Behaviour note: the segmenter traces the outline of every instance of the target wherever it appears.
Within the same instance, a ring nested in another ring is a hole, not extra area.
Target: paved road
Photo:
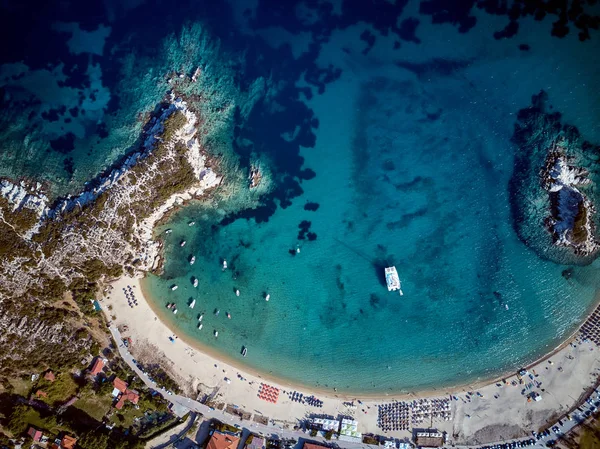
[[[335,442],[319,437],[309,437],[304,432],[285,429],[281,426],[265,425],[254,422],[243,421],[238,417],[222,411],[216,410],[189,398],[182,396],[168,393],[149,380],[147,376],[136,367],[132,356],[122,342],[122,338],[118,330],[114,327],[110,327],[110,331],[118,345],[118,349],[121,356],[136,373],[148,387],[158,392],[168,401],[188,409],[193,412],[199,413],[208,418],[213,418],[232,425],[237,425],[241,428],[247,426],[249,431],[270,435],[277,435],[281,438],[298,440],[302,438],[329,443]],[[572,420],[563,419],[563,425],[556,424],[553,431],[549,427],[550,435],[540,440],[536,440],[535,444],[527,447],[539,449],[545,447],[548,441],[557,440],[560,436],[569,432],[591,414],[596,412],[596,408],[600,408],[600,390],[596,389],[582,406],[572,414]],[[342,443],[344,448],[354,449],[358,448],[369,449],[377,447],[362,443],[344,442],[335,441],[338,445]],[[513,440],[476,446],[452,446],[458,448],[469,448],[493,446],[498,447],[505,443],[525,440],[521,438]]]

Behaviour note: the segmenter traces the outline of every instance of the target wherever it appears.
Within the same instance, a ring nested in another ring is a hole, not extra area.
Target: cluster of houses
[[[44,436],[42,431],[37,429],[33,427],[30,427],[27,432],[34,442],[44,444],[46,448],[51,449],[75,449],[77,439],[69,435],[65,434],[61,437],[57,438],[51,442],[48,436]]]
[[[139,399],[139,394],[137,391],[128,389],[128,384],[124,381],[117,377],[113,381],[113,386],[112,397],[116,399],[115,408],[121,410],[126,402],[130,402],[136,406],[137,406]],[[94,378],[103,371],[105,363],[101,357],[96,357],[89,371],[90,376]]]

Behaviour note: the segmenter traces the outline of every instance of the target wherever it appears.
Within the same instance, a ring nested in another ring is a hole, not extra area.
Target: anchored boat
[[[190,302],[189,307],[193,309],[195,305],[196,301],[194,298],[191,303]]]
[[[180,244],[181,247],[184,247],[186,243],[185,239],[184,241],[183,239]]]
[[[189,261],[190,265],[193,265],[194,264],[196,259],[195,256],[192,256]]]
[[[247,347],[243,346],[242,348],[242,352],[241,353],[243,357],[246,357],[247,353]]]
[[[197,287],[198,285],[198,279],[196,278],[194,278],[193,283],[193,287]]]
[[[399,279],[397,271],[395,266],[385,268],[385,275],[388,291],[399,291],[399,295],[403,295],[401,288],[401,283]]]

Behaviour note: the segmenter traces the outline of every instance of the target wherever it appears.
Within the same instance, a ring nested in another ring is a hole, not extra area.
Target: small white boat
[[[196,301],[194,298],[191,303],[190,302],[189,307],[193,309],[195,305]]]
[[[177,310],[175,307],[173,310],[173,314],[177,314]]]
[[[247,347],[244,346],[242,350],[242,353],[243,357],[246,357],[247,353]]]
[[[218,316],[220,312],[220,311],[218,308],[215,312],[215,316]]]
[[[226,314],[226,315],[228,319],[231,319],[231,315],[228,311]]]
[[[172,229],[167,229],[166,231],[165,229],[165,234],[169,234],[172,233]]]
[[[195,221],[192,221],[188,223],[188,227],[189,225],[190,227],[195,225]]]
[[[189,259],[191,260],[189,262],[191,266],[192,265],[194,264],[196,259],[195,256],[193,256]]]
[[[198,282],[199,282],[197,278],[194,278],[193,283],[193,287],[197,287],[198,286]]]
[[[198,328],[200,331],[203,327],[203,325],[201,322],[198,326]]]
[[[199,322],[201,322],[203,318],[203,314],[200,314],[199,318],[198,319]]]
[[[217,337],[218,337],[218,331],[215,330],[214,332],[214,336]]]
[[[401,289],[401,285],[396,268],[393,266],[385,268],[385,277],[388,291],[399,291],[400,296],[404,294]]]
[[[300,251],[301,251],[299,247],[296,248],[296,253],[300,253]]]
[[[240,292],[239,289],[236,289],[236,296],[240,296]]]
[[[184,239],[182,242],[181,240],[180,246],[183,247],[185,246],[186,242]]]
[[[266,301],[268,302],[270,298],[270,294],[267,294],[265,298]]]
[[[508,310],[509,310],[509,308],[508,304],[505,304],[505,309]]]
[[[171,288],[172,292],[173,291],[177,290],[178,286],[177,285],[173,285]]]
[[[222,264],[223,270],[225,270],[227,269],[227,261],[225,260],[223,260],[223,266]]]

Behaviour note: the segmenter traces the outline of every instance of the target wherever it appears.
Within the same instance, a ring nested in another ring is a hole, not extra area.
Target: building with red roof
[[[206,449],[237,449],[240,439],[236,436],[219,432],[215,430],[212,435],[207,445]]]
[[[60,443],[60,447],[63,449],[74,449],[77,442],[77,439],[68,435],[64,435]]]
[[[120,395],[119,399],[115,405],[116,408],[120,410],[124,405],[126,401],[129,401],[133,403],[133,404],[137,404],[139,400],[139,394],[134,390],[126,390],[125,392]]]
[[[303,447],[303,449],[323,449],[327,447],[322,445],[312,443],[304,442]]]
[[[32,427],[30,427],[27,433],[32,437],[33,441],[37,442],[41,442],[40,441],[43,435],[42,432]]]
[[[90,371],[90,374],[94,376],[98,375],[102,370],[104,366],[104,364],[103,360],[99,357],[97,357],[94,362]]]
[[[47,397],[48,395],[47,393],[41,390],[37,390],[36,395],[39,397]]]
[[[127,389],[128,384],[124,381],[117,377],[113,380],[113,384],[115,388],[116,389],[122,393],[125,393]]]
[[[47,381],[54,382],[55,380],[55,376],[53,372],[52,371],[48,371],[44,376],[44,379],[49,380]]]

